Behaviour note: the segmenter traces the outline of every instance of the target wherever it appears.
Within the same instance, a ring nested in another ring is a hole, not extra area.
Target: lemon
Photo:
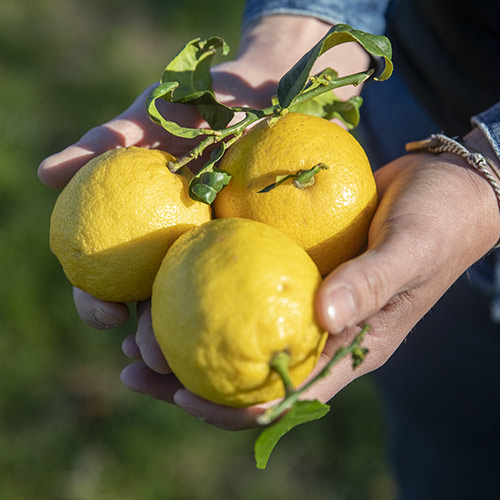
[[[263,121],[241,137],[226,153],[218,167],[232,176],[231,181],[218,195],[214,203],[214,216],[218,218],[229,217],[242,217],[264,222],[284,232],[307,251],[324,275],[361,250],[366,243],[369,225],[377,204],[376,184],[365,151],[351,134],[333,122],[313,116],[290,112],[279,119],[271,127],[268,121]],[[290,181],[285,182],[269,192],[259,193],[262,189],[275,182],[277,176],[292,174],[309,169],[320,163],[326,164],[329,168],[318,173],[312,186],[300,189]]]
[[[284,234],[269,226],[252,220],[236,218],[226,218],[210,221],[182,235],[167,252],[154,283],[152,298],[152,319],[155,336],[173,372],[184,386],[199,396],[219,404],[240,407],[274,399],[284,394],[282,381],[270,366],[272,357],[285,350],[290,356],[290,374],[294,385],[300,384],[314,368],[328,335],[317,324],[314,314],[314,296],[321,279],[318,269],[305,251]]]
[[[210,220],[211,215],[209,206],[189,199],[188,190],[189,174],[176,175],[170,172],[165,164],[175,158],[164,151],[133,147],[110,150],[90,161],[77,172],[57,198],[51,217],[50,228],[50,248],[59,260],[70,282],[74,285],[103,300],[121,302],[133,302],[150,297],[154,277],[169,246],[186,230]]]

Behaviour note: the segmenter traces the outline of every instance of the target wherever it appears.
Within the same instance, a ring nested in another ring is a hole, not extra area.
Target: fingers
[[[123,352],[132,359],[141,359],[141,361],[128,366],[122,371],[121,380],[128,387],[133,390],[170,403],[174,403],[196,417],[218,427],[230,430],[246,429],[256,426],[256,416],[264,411],[266,407],[238,408],[230,408],[214,404],[199,397],[184,389],[173,375],[155,339],[152,326],[150,300],[137,304],[138,322],[137,333],[126,338],[122,345]]]
[[[154,335],[152,324],[151,311],[151,303],[149,299],[148,301],[138,303],[137,308],[138,320],[137,331],[135,337],[136,344],[140,353],[141,358],[147,366],[157,373],[162,374],[172,373],[159,346]]]
[[[127,366],[123,370],[120,376],[122,383],[131,390],[147,395],[159,400],[169,403],[174,403],[174,394],[183,387],[173,374],[159,374],[149,368],[142,361]]]
[[[63,150],[45,159],[40,165],[38,169],[38,176],[41,182],[49,187],[58,188],[63,188],[75,173],[85,164],[96,156],[108,150],[127,145],[127,133],[134,128],[128,122],[121,120],[117,120],[92,129],[83,136],[79,141]]]
[[[265,406],[254,406],[246,408],[235,408],[218,405],[197,396],[186,389],[184,387],[174,394],[174,402],[180,407],[197,418],[217,427],[227,430],[242,430],[251,428],[257,426],[256,417],[265,411]]]
[[[413,289],[428,279],[439,268],[439,237],[428,238],[428,233],[433,231],[432,224],[427,220],[421,221],[417,218],[409,217],[401,217],[386,222],[384,226],[378,229],[376,239],[364,254],[342,265],[325,278],[318,292],[316,300],[316,313],[320,325],[331,333],[338,333],[361,322],[383,308],[397,295]]]
[[[129,316],[129,311],[126,305],[121,303],[106,302],[96,298],[86,292],[77,288],[73,288],[73,296],[76,308],[78,313],[84,322],[94,328],[101,330],[117,327],[125,323]]]
[[[57,188],[63,188],[71,178],[83,165],[96,156],[104,152],[115,148],[131,146],[158,147],[168,134],[159,126],[151,121],[147,116],[145,103],[146,99],[153,87],[153,85],[143,92],[129,108],[123,113],[109,122],[89,130],[83,137],[74,144],[42,161],[38,169],[38,175],[41,182],[50,187]]]
[[[155,338],[152,326],[150,301],[145,301],[137,304],[137,333],[133,336],[129,336],[122,342],[122,349],[125,355],[133,359],[141,359],[150,368],[160,374],[166,374],[171,372],[167,363]],[[76,308],[82,320],[94,328],[99,329],[107,329],[119,326],[125,323],[129,316],[129,310],[125,304],[108,302],[103,301],[75,287],[73,292]]]
[[[325,279],[318,292],[316,303],[317,309],[316,313],[320,325],[331,333],[340,333],[345,329],[353,326],[385,306],[388,302],[406,282],[405,276],[397,270],[386,266],[379,254],[375,253],[367,253],[343,266]]]
[[[120,377],[123,384],[131,390],[171,404],[176,404],[192,415],[212,425],[228,430],[239,430],[251,428],[256,426],[256,416],[266,410],[262,407],[240,408],[232,408],[220,406],[198,397],[184,388],[173,374],[159,374],[150,369],[142,362],[137,362],[124,368]]]
[[[141,353],[135,339],[135,334],[130,334],[123,340],[122,345],[122,351],[128,358],[136,360],[142,360]]]

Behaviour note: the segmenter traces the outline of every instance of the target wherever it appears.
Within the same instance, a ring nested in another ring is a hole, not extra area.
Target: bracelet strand
[[[500,178],[500,170],[491,162],[480,153],[469,149],[456,138],[451,138],[443,134],[431,134],[428,139],[406,143],[406,152],[422,152],[424,151],[436,154],[443,153],[451,153],[461,157],[473,168],[482,174],[493,189],[500,208],[500,185],[498,181]],[[500,239],[493,248],[493,249],[500,248]]]

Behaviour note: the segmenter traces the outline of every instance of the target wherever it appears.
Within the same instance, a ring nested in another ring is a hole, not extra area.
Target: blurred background
[[[121,112],[148,84],[159,79],[165,65],[190,38],[221,35],[236,53],[244,1],[218,0],[209,4],[203,1],[63,0],[0,1],[0,499],[100,500],[289,499],[321,499],[390,500],[396,497],[387,461],[383,423],[377,397],[368,376],[353,384],[333,400],[330,414],[321,421],[297,428],[278,445],[265,472],[256,470],[253,460],[253,444],[258,431],[232,433],[207,426],[174,407],[131,392],[121,386],[118,375],[127,362],[120,349],[122,339],[134,330],[134,317],[125,327],[101,333],[82,324],[74,310],[70,286],[48,248],[49,217],[57,192],[40,185],[35,172],[40,160],[77,140],[84,132]]]

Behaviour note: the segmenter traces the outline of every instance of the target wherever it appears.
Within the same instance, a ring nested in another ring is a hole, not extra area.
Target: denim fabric
[[[500,161],[500,102],[499,102],[487,110],[477,115],[472,118],[472,123],[481,129],[488,139]]]
[[[491,268],[486,265],[484,260],[476,264],[474,276],[479,285],[483,285],[484,290],[484,284],[489,287],[492,297],[490,303],[490,314],[493,321],[500,324],[500,252],[498,249],[493,255],[496,260],[494,267],[494,273],[491,273]],[[496,155],[500,159],[500,102],[483,112],[475,116],[471,120],[473,124],[480,128],[490,143]],[[492,255],[488,259],[492,260]]]
[[[314,17],[332,24],[345,23],[357,29],[376,34],[382,34],[385,29],[385,13],[389,0],[318,0],[314,1],[308,0],[247,0],[244,13],[243,26],[262,17],[275,14],[290,14]]]

